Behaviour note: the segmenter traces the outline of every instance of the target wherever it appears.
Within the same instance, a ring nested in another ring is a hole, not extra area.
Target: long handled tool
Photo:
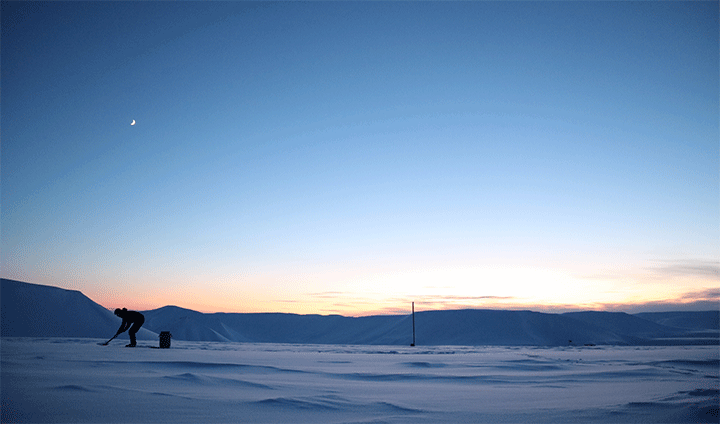
[[[105,346],[109,344],[110,342],[111,341],[121,333],[116,333],[113,337],[106,342],[104,343],[98,343],[101,345]]]

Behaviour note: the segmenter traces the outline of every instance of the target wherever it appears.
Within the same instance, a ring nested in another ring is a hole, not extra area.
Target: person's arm
[[[124,317],[121,325],[116,334],[119,334],[127,330],[129,326],[127,321]]]

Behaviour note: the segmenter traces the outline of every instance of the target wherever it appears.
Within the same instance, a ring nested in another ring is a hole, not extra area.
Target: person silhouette
[[[144,317],[141,313],[134,311],[129,311],[125,308],[122,309],[115,309],[114,314],[123,320],[119,329],[114,337],[129,329],[128,333],[130,338],[130,344],[126,345],[126,347],[136,347],[136,334],[145,321]]]

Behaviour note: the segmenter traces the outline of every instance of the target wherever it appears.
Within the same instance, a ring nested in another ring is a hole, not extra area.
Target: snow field
[[[478,347],[422,347],[256,344],[174,341],[171,349],[124,348],[122,342],[99,347],[97,339],[66,339],[2,338],[2,422],[288,422],[608,422],[718,422],[718,350],[716,346],[670,347],[596,347],[586,348]]]

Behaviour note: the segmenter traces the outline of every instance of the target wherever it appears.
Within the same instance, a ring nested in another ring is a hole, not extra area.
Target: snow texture
[[[158,423],[162,422],[341,423],[581,422],[646,422],[651,423],[718,422],[718,350],[716,346],[570,347],[477,347],[435,346],[431,347],[230,343],[174,341],[170,349],[126,348],[119,345],[99,346],[100,339],[76,338],[2,338],[1,422],[91,422]]]

